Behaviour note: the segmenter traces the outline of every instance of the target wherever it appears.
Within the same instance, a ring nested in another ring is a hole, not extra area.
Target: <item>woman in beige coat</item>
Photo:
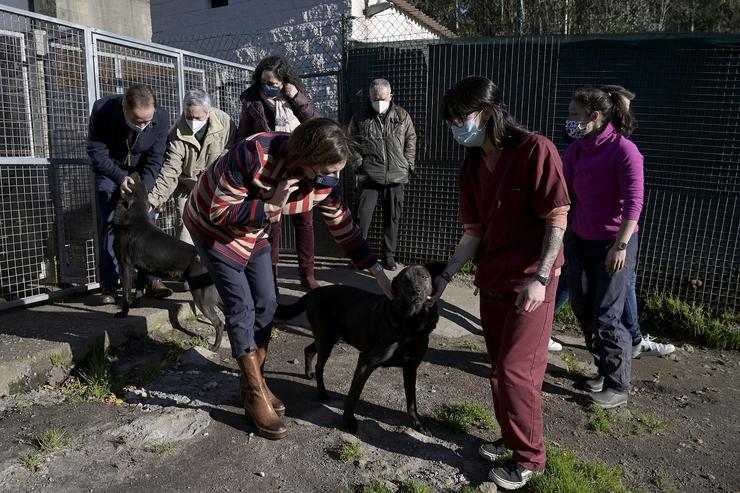
[[[234,141],[236,127],[228,114],[212,106],[211,99],[205,91],[198,89],[186,91],[183,103],[183,113],[169,133],[165,160],[153,190],[149,193],[148,200],[152,208],[158,208],[171,197],[176,198],[179,215],[176,231],[180,240],[193,244],[189,233],[182,223],[182,213],[188,197],[201,173],[218,159]]]

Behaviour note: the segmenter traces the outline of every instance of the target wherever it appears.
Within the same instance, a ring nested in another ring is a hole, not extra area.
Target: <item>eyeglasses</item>
[[[465,116],[465,117],[462,122],[448,121],[446,122],[449,127],[462,128],[466,121],[468,121],[473,120],[478,117],[483,110],[484,109],[480,109],[480,110],[472,112]],[[474,115],[472,118],[470,116]]]

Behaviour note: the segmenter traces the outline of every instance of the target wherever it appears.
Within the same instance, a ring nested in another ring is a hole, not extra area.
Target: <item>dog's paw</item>
[[[413,429],[423,434],[428,436],[432,436],[432,434],[431,430],[427,425],[420,421],[415,422],[411,425]]]
[[[315,380],[316,377],[315,372],[311,371],[310,372],[306,372],[305,375],[306,379],[311,380]]]
[[[217,352],[219,348],[220,345],[213,344],[208,346],[208,350],[212,352]]]
[[[353,434],[357,433],[358,429],[358,423],[357,419],[353,416],[349,416],[351,417],[344,417],[343,420],[345,426],[348,431]]]

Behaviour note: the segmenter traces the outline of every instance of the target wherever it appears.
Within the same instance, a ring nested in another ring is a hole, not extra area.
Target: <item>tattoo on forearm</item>
[[[549,276],[560,250],[562,244],[564,233],[563,229],[548,226],[546,229],[542,245],[542,250],[537,273],[542,276]]]

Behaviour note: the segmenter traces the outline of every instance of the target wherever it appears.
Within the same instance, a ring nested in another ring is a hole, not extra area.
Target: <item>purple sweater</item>
[[[585,139],[574,141],[566,150],[563,161],[565,177],[571,199],[573,212],[571,228],[580,237],[587,240],[612,240],[616,239],[622,220],[639,220],[642,209],[644,192],[643,169],[643,157],[633,142],[615,131],[614,126],[610,123],[599,135]]]

